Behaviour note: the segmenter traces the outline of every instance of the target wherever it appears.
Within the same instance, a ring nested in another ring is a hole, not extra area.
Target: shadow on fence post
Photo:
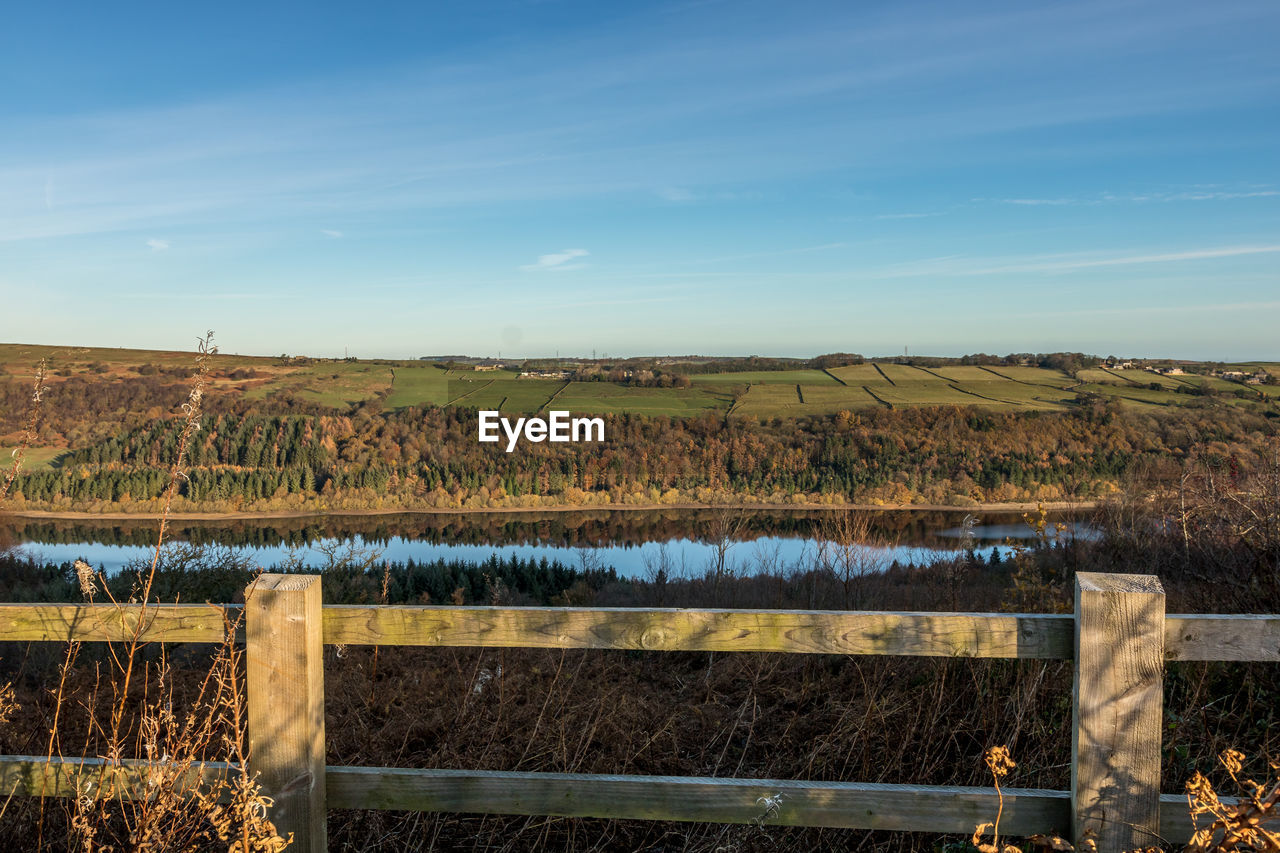
[[[1155,576],[1079,572],[1076,577],[1075,606],[1075,669],[1073,693],[1073,759],[1071,794],[1074,838],[1078,845],[1087,829],[1095,832],[1099,853],[1114,853],[1156,844],[1160,821],[1160,755],[1162,723],[1165,593]]]
[[[300,851],[322,851],[326,850],[325,753],[321,582],[319,576],[264,574],[246,590],[246,648],[248,723],[251,771],[257,775],[264,793],[275,801],[269,816],[283,837],[293,832],[295,841],[291,848]]]

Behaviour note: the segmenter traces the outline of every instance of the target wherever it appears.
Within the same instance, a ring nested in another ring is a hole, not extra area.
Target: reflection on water
[[[493,556],[547,559],[570,565],[612,566],[623,576],[645,575],[663,565],[670,574],[701,574],[724,550],[727,563],[740,570],[807,568],[827,548],[830,511],[767,512],[670,510],[649,512],[619,511],[309,517],[174,523],[170,540],[230,546],[266,568],[300,558],[304,564],[324,565],[332,548],[373,548],[391,562],[450,560],[486,561]],[[885,511],[858,513],[873,549],[862,556],[886,567],[893,562],[921,564],[971,548],[987,558],[994,549],[1008,555],[1006,542],[1034,535],[1018,513],[973,513],[971,526],[964,523],[966,512]],[[81,559],[110,572],[152,553],[156,526],[155,521],[107,523],[11,520],[6,533],[33,556],[56,564]],[[1062,517],[1070,536],[1088,536],[1093,533],[1081,517]]]
[[[1004,542],[1008,540],[1029,540],[1035,538],[1037,533],[1028,523],[1001,523],[975,524],[970,529],[974,539],[979,542]],[[1058,519],[1063,529],[1061,535],[1066,538],[1093,540],[1099,535],[1097,530],[1084,520],[1065,521]],[[966,535],[966,527],[959,526],[939,531],[936,535],[943,538],[960,539]]]

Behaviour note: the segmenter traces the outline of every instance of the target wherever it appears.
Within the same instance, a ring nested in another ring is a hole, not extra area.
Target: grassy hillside
[[[1003,412],[1062,411],[1077,406],[1082,394],[1114,399],[1126,408],[1154,413],[1184,406],[1225,405],[1267,410],[1280,408],[1280,386],[1253,386],[1197,375],[1164,376],[1141,370],[1086,368],[1073,376],[1059,370],[1022,366],[962,366],[926,367],[888,363],[871,363],[831,368],[712,373],[691,376],[688,388],[653,388],[610,382],[572,382],[547,378],[521,378],[517,369],[480,371],[464,366],[449,369],[422,361],[321,360],[220,354],[214,358],[209,392],[254,407],[348,411],[363,404],[391,410],[430,406],[499,409],[508,414],[530,414],[556,407],[583,414],[625,413],[685,417],[710,411],[755,418],[791,418],[880,409],[907,409],[943,405],[974,407]],[[28,385],[38,360],[48,358],[50,394],[56,396],[62,383],[75,395],[106,385],[169,389],[148,401],[157,416],[172,412],[171,402],[179,402],[194,360],[191,352],[0,344],[0,382],[10,387],[7,418],[0,430],[0,444],[16,444],[22,386]],[[40,443],[27,458],[30,469],[46,466],[68,448],[83,446],[86,440],[61,427],[63,433]],[[135,401],[126,394],[118,412],[96,413],[97,433],[110,429],[114,420],[130,426],[130,415],[140,415]]]

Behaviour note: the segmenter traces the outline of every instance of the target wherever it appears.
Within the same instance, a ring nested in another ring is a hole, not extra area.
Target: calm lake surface
[[[572,566],[613,567],[621,576],[643,576],[663,565],[671,575],[700,575],[723,549],[728,563],[745,571],[808,568],[833,535],[831,511],[755,512],[687,510],[603,511],[482,514],[344,516],[173,523],[167,541],[228,547],[267,568],[300,558],[305,565],[324,566],[333,554],[375,550],[380,561],[489,560],[492,556],[546,559]],[[994,549],[1007,557],[1012,542],[1035,536],[1020,514],[898,511],[856,513],[855,517],[868,558],[887,567],[894,562],[922,564],[972,548],[986,558]],[[150,558],[156,538],[157,522],[9,521],[4,533],[21,544],[27,555],[56,564],[82,559],[111,573],[134,561]],[[1092,536],[1085,514],[1049,516],[1067,526],[1065,536]]]

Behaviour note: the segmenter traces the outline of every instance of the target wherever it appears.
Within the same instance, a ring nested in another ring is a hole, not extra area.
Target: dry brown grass
[[[976,827],[971,842],[980,853],[1023,853],[1019,848],[1012,844],[1000,845],[1000,822],[1003,814],[1004,800],[1001,781],[1017,766],[1005,746],[994,746],[984,752],[984,761],[991,775],[998,797],[998,810],[994,822],[981,824]],[[982,838],[988,829],[991,830],[992,841],[983,843]]]
[[[1280,853],[1280,833],[1266,825],[1280,824],[1280,762],[1270,762],[1270,769],[1275,778],[1266,784],[1260,784],[1249,778],[1242,778],[1245,756],[1236,750],[1227,750],[1218,757],[1241,796],[1237,803],[1224,803],[1209,780],[1197,770],[1186,785],[1190,813],[1196,828],[1189,843],[1182,849],[1182,853],[1237,853],[1244,850],[1259,853]],[[1001,781],[1015,765],[1006,747],[997,746],[986,750],[984,758],[999,796],[999,810],[994,822],[977,825],[970,842],[978,853],[1024,853],[1016,844],[1000,844],[999,826],[1003,803]],[[1039,834],[1027,838],[1036,853],[1079,850],[1083,853],[1097,853],[1097,846],[1088,830],[1078,847],[1060,836]],[[1149,846],[1129,853],[1162,853],[1160,846]],[[1200,826],[1200,818],[1206,816],[1212,819],[1207,826]],[[993,833],[991,843],[982,840],[988,829]]]
[[[21,432],[18,443],[12,453],[12,462],[3,484],[0,488],[0,502],[6,498],[14,482],[20,473],[26,452],[37,441],[43,398],[46,388],[48,365],[46,359],[41,359],[37,366],[27,419]]]
[[[103,644],[89,652],[85,643],[67,643],[49,701],[51,709],[44,754],[49,761],[71,757],[98,759],[76,777],[76,796],[65,802],[42,798],[26,805],[22,819],[30,823],[24,837],[38,849],[74,849],[90,853],[220,850],[279,853],[293,838],[281,838],[267,816],[271,803],[247,771],[248,760],[243,651],[234,643],[239,619],[226,623],[225,639],[194,666],[186,659],[179,678],[167,648],[144,642],[148,609],[160,603],[153,595],[156,571],[165,541],[169,511],[182,479],[187,445],[198,428],[211,357],[216,353],[211,333],[199,342],[195,373],[183,412],[183,428],[171,468],[155,550],[149,571],[139,573],[127,602],[116,599],[104,578],[80,561],[74,566],[82,595],[91,604],[100,593],[119,611],[131,607],[134,629],[124,642]],[[19,472],[22,448],[36,435],[46,365],[40,363],[26,432],[5,485],[5,491]],[[11,684],[0,688],[0,726],[19,710]],[[231,769],[223,775],[203,773],[211,762],[229,762]],[[6,799],[0,818],[12,802]]]
[[[1069,667],[1033,662],[868,659],[833,656],[742,654],[668,653],[382,648],[374,681],[372,650],[351,646],[341,660],[330,654],[325,671],[328,763],[469,769],[832,780],[935,784],[982,784],[982,774],[968,769],[990,737],[1017,738],[1028,753],[1013,784],[1026,787],[1063,787],[1068,777],[1057,756],[1070,752],[1069,731],[1048,731],[1069,699]],[[385,849],[571,850],[806,851],[828,849],[932,850],[935,838],[856,831],[655,822],[363,812],[332,813],[329,842],[334,849],[362,850],[363,838],[387,838]]]
[[[1229,750],[1220,755],[1220,761],[1241,795],[1239,802],[1233,805],[1223,804],[1209,780],[1197,772],[1186,786],[1192,817],[1197,820],[1197,829],[1186,849],[1187,853],[1225,853],[1229,851],[1263,851],[1267,853],[1280,853],[1280,770],[1280,761],[1272,761],[1269,766],[1273,779],[1262,785],[1249,778],[1242,778],[1244,755],[1234,750]],[[1211,819],[1208,826],[1200,827],[1198,819],[1205,816]]]
[[[0,726],[7,725],[15,713],[20,709],[12,683],[6,683],[0,686]]]

